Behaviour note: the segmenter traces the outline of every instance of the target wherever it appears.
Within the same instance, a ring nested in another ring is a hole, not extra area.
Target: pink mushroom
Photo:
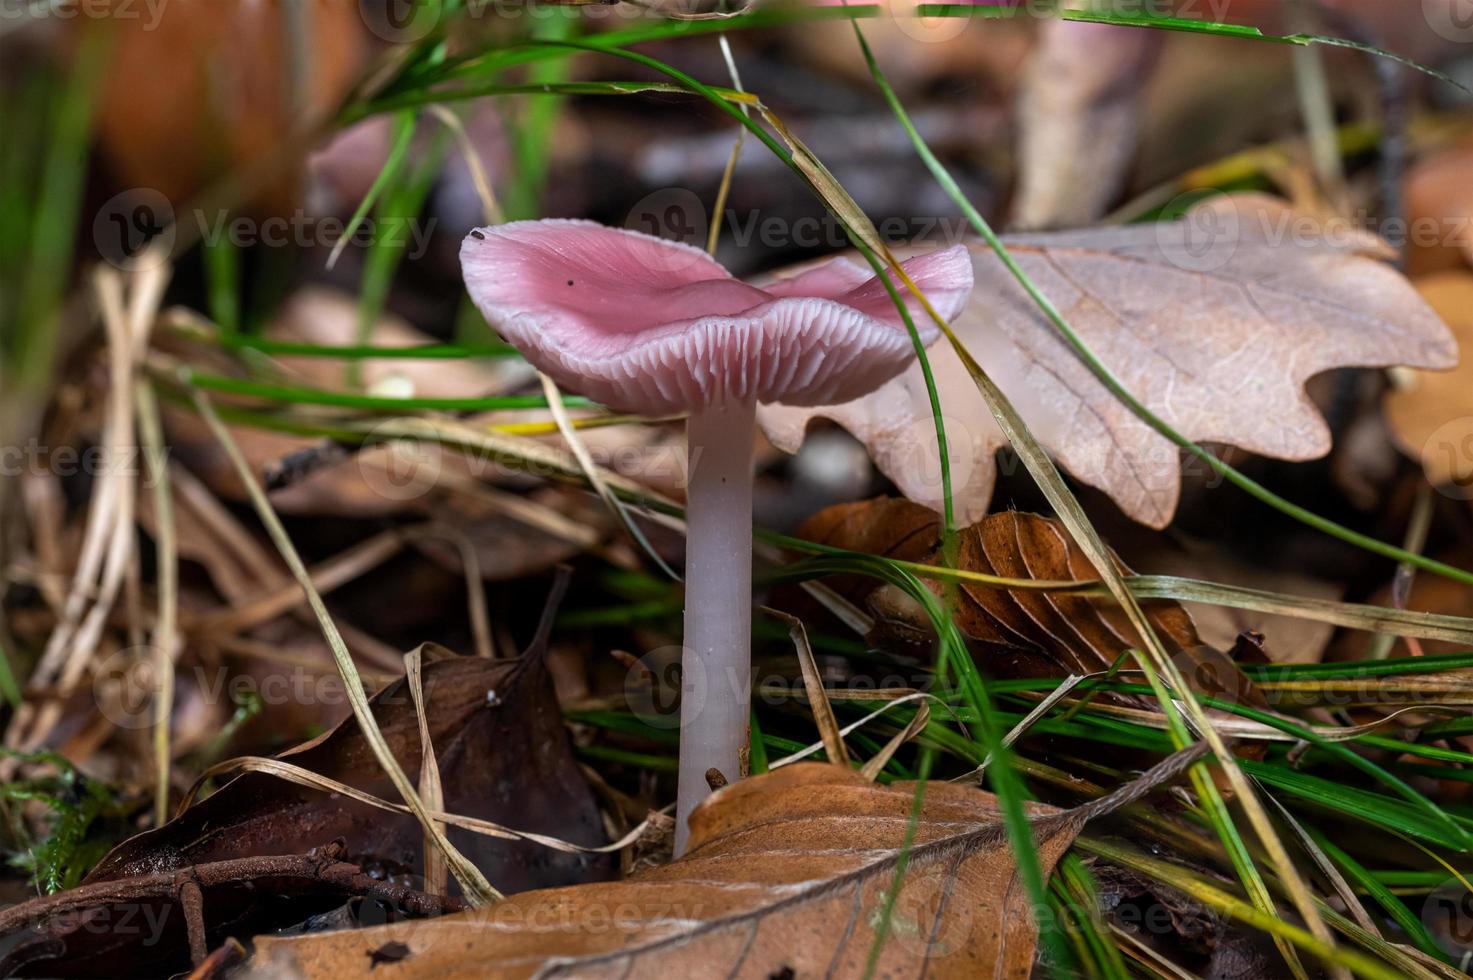
[[[690,246],[581,220],[520,221],[476,230],[463,242],[461,258],[467,289],[490,325],[558,384],[623,412],[647,415],[689,414],[685,628],[676,853],[684,850],[689,812],[708,794],[708,771],[715,769],[729,782],[746,773],[750,690],[752,475],[755,407],[759,401],[811,406],[841,403],[863,396],[899,374],[915,357],[911,338],[882,281],[854,263],[841,258],[761,288],[738,281],[707,254]],[[972,266],[966,247],[958,246],[910,259],[904,268],[938,312],[950,321],[962,311],[972,286]],[[901,289],[924,342],[933,343],[939,333],[902,285]],[[693,697],[697,677],[704,677],[704,698]]]

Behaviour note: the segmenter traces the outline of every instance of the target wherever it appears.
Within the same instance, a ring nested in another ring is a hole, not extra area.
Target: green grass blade
[[[238,335],[241,326],[239,264],[238,249],[228,236],[223,236],[220,241],[204,244],[202,248],[202,259],[205,271],[208,302],[211,318],[220,329],[222,336],[226,338]]]
[[[413,111],[405,111],[398,114],[395,119],[390,149],[383,166],[346,225],[342,235],[328,257],[327,266],[330,270],[336,263],[342,252],[352,240],[379,198],[395,179],[407,156],[415,131],[415,117]]]
[[[542,197],[548,179],[552,131],[566,104],[566,96],[549,93],[549,97],[526,101],[524,112],[510,131],[514,164],[511,182],[505,193],[505,209],[508,220],[534,218],[540,215]],[[528,72],[531,84],[546,86],[565,83],[571,70],[571,59],[555,59],[532,65]],[[535,29],[536,40],[557,41],[573,36],[577,14],[554,9],[554,17]]]
[[[86,148],[90,133],[93,103],[107,59],[110,33],[100,20],[86,26],[74,56],[71,75],[55,94],[56,105],[46,124],[47,143],[30,219],[30,236],[15,321],[17,333],[11,340],[6,375],[12,384],[34,385],[47,378],[57,333],[51,321],[61,301],[70,272],[88,157]]]
[[[1414,805],[1328,779],[1288,769],[1279,765],[1244,760],[1239,764],[1255,778],[1302,800],[1389,829],[1395,829],[1455,852],[1466,852],[1462,839],[1447,830],[1441,821],[1431,818]],[[1473,821],[1453,814],[1443,814],[1458,823],[1464,832],[1473,828]]]
[[[396,171],[387,182],[382,201],[376,212],[376,229],[365,258],[359,298],[355,344],[366,345],[387,302],[394,275],[407,251],[424,203],[448,152],[450,141],[445,129],[437,129],[422,157],[414,167],[403,173]],[[347,381],[356,388],[361,376],[361,361],[347,361]]]
[[[1297,874],[1266,813],[1227,748],[1180,675],[1133,596],[1127,591],[1113,558],[1049,458],[1006,397],[950,330],[940,324],[1018,456],[1109,588],[1145,642],[1149,656],[1140,659],[1169,723],[1178,749],[1191,741],[1164,686],[1156,678],[1157,669],[1178,693],[1199,734],[1211,745],[1214,754],[1235,791],[1254,831],[1290,890],[1294,903],[1318,940],[1333,942],[1314,906],[1308,888]],[[1267,888],[1205,766],[1198,764],[1191,769],[1193,784],[1256,907],[1267,914],[1273,910]],[[877,63],[857,23],[852,26],[873,78],[922,159],[979,230],[1009,262],[1005,249],[920,136]],[[1304,971],[1287,942],[1276,939],[1288,965],[1299,976]],[[1026,280],[1014,262],[1012,267]],[[1042,298],[1035,286],[1031,292]]]
[[[541,395],[494,396],[477,398],[397,398],[337,392],[305,387],[277,385],[220,376],[191,370],[188,374],[189,383],[198,388],[292,404],[306,404],[400,412],[417,410],[474,412],[548,407],[546,398]],[[569,396],[563,400],[569,408],[587,408],[596,406],[586,398]]]
[[[468,360],[480,358],[517,358],[522,355],[515,348],[507,345],[424,344],[400,347],[390,347],[371,345],[319,345],[307,343],[269,340],[252,336],[219,337],[220,345],[235,350],[251,350],[270,355],[345,360],[403,359],[416,360]]]
[[[1349,879],[1365,890],[1397,923],[1418,948],[1429,955],[1441,959],[1447,959],[1446,955],[1429,932],[1419,916],[1415,914],[1381,882],[1358,862],[1335,844],[1323,833],[1312,827],[1306,826],[1306,830],[1314,839],[1316,843]]]

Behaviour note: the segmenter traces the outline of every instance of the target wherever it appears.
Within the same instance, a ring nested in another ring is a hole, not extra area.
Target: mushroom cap
[[[469,294],[492,327],[558,384],[621,411],[650,415],[695,411],[722,401],[757,401],[812,406],[845,402],[866,394],[902,372],[914,358],[912,339],[880,280],[853,262],[841,258],[759,288],[738,280],[702,250],[680,243],[583,220],[545,219],[480,228],[465,239],[460,255]],[[938,312],[949,321],[961,313],[972,287],[972,263],[966,248],[960,245],[907,260],[903,267]],[[926,345],[935,341],[940,333],[902,283],[897,286]]]

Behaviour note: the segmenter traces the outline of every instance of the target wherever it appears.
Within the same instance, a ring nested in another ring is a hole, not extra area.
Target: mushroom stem
[[[692,412],[688,422],[687,542],[679,770],[675,854],[683,854],[689,834],[687,820],[692,810],[711,792],[706,773],[714,767],[729,783],[746,776],[749,728],[752,549],[752,458],[755,429],[755,402],[726,402]]]

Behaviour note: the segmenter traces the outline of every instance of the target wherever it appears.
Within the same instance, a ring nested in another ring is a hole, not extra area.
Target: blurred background
[[[118,379],[153,379],[173,476],[180,565],[181,665],[206,664],[260,682],[302,668],[335,677],[328,650],[258,529],[234,466],[185,396],[179,372],[209,388],[302,555],[332,583],[327,601],[370,681],[396,675],[402,652],[430,639],[460,651],[512,656],[530,640],[556,564],[579,569],[549,662],[563,707],[618,697],[639,651],[667,649],[680,599],[594,495],[517,470],[446,455],[359,454],[340,426],[378,417],[386,398],[498,399],[496,431],[556,441],[534,372],[505,351],[466,298],[457,253],[474,226],[533,217],[584,217],[707,247],[736,275],[751,276],[846,249],[841,229],[799,179],[723,114],[645,63],[569,46],[561,57],[527,57],[525,40],[586,45],[613,36],[706,84],[750,91],[811,149],[890,241],[936,247],[968,239],[968,226],[896,123],[837,4],[749,3],[770,23],[722,32],[722,2],[480,3],[469,0],[0,0],[0,570],[0,675],[9,750],[56,749],[117,790],[79,834],[95,848],[68,867],[74,881],[110,844],[145,825],[152,780],[141,645],[157,583],[158,504],[145,483],[125,494],[86,454],[116,441]],[[1465,0],[1121,0],[1106,11],[1210,20],[1212,35],[1030,17],[1027,4],[979,3],[969,16],[918,17],[910,0],[872,7],[861,22],[875,57],[924,138],[995,228],[1031,232],[1171,218],[1207,194],[1254,189],[1386,235],[1406,273],[1462,333],[1473,302],[1473,10]],[[1329,458],[1293,465],[1232,453],[1233,462],[1291,499],[1386,541],[1420,525],[1427,554],[1466,567],[1473,561],[1469,450],[1445,464],[1420,454],[1444,419],[1473,417],[1473,386],[1465,369],[1426,400],[1383,414],[1396,374],[1344,370],[1316,378],[1310,392],[1337,436]],[[1314,596],[1473,615],[1467,589],[1424,575],[1410,589],[1390,564],[1311,531],[1189,472],[1177,522],[1162,535],[1129,521],[1103,493],[1077,487],[1102,532],[1132,565]],[[180,676],[166,798],[229,753],[274,751],[327,730],[348,714],[341,699],[232,700]],[[894,491],[856,440],[834,427],[816,429],[796,457],[759,446],[758,524],[788,532],[826,505]],[[679,498],[682,426],[615,423],[583,430],[601,464]],[[590,724],[574,728],[580,762],[597,767],[608,798],[655,803],[670,787],[642,741]],[[1274,639],[1302,661],[1352,659],[1387,647],[1322,624],[1284,624]],[[322,358],[311,349],[459,343],[462,355],[435,360]],[[1047,510],[1025,473],[1005,459],[995,509]],[[79,564],[109,596],[94,621],[64,610]],[[1203,632],[1224,648],[1253,620],[1222,609],[1204,613]],[[146,319],[161,310],[125,357],[103,323]],[[1251,39],[1251,30],[1273,35],[1328,35],[1346,43],[1308,46]],[[676,562],[680,537],[651,523],[649,548]],[[772,629],[766,654],[792,666],[786,633]],[[1430,495],[1427,476],[1462,489]]]
[[[103,443],[106,369],[90,278],[98,268],[138,275],[168,266],[155,372],[184,361],[238,380],[258,372],[228,356],[233,337],[322,345],[496,342],[462,290],[457,250],[468,229],[488,221],[547,216],[590,218],[706,246],[740,276],[842,250],[843,233],[804,184],[750,138],[732,163],[736,126],[700,98],[680,92],[630,91],[670,80],[644,64],[590,51],[532,61],[515,55],[519,41],[652,36],[638,50],[710,84],[751,89],[823,161],[889,240],[940,247],[967,236],[959,210],[927,174],[875,85],[846,20],[805,17],[795,5],[762,5],[774,24],[720,34],[719,6],[417,2],[398,0],[40,0],[7,6],[0,22],[5,123],[0,129],[1,428],[19,466],[1,483],[7,555],[32,555],[36,500],[55,500],[50,565],[66,569],[93,484],[86,472],[59,480],[49,448]],[[1183,0],[1146,9],[1224,25],[1216,36],[1062,22],[982,3],[973,16],[920,18],[905,4],[875,8],[861,21],[876,58],[924,137],[995,227],[1023,231],[1169,217],[1209,191],[1262,189],[1388,234],[1413,277],[1466,268],[1473,200],[1468,92],[1425,71],[1350,48],[1263,43],[1233,32],[1324,34],[1391,51],[1456,79],[1473,80],[1473,30],[1457,0],[1290,2],[1286,0]],[[1385,381],[1346,371],[1317,381],[1315,395],[1341,437],[1330,460],[1296,466],[1239,458],[1359,527],[1396,538],[1412,498],[1395,480],[1409,471],[1375,406]],[[382,492],[315,439],[255,427],[235,430],[308,554],[329,556],[379,522],[423,515],[422,486]],[[631,568],[636,558],[584,496],[498,472],[494,481],[537,502],[539,518],[438,501],[434,514],[472,529],[488,579],[510,583],[490,600],[517,609],[543,585],[519,578],[597,544]],[[504,360],[338,362],[309,357],[288,361],[287,384],[374,395],[519,396],[539,391],[524,363]],[[823,505],[887,489],[860,445],[838,429],[824,429],[793,459],[765,449],[758,496],[758,523],[789,530]],[[439,602],[375,604],[372,581],[352,583],[342,598],[387,646],[412,646],[433,621],[445,642],[471,642],[471,623]],[[677,493],[679,425],[604,428],[589,435],[610,465]],[[244,501],[231,467],[191,409],[165,400],[165,440],[177,459],[232,508]],[[1380,566],[1285,521],[1281,533],[1227,542],[1239,552],[1292,547],[1309,563],[1379,588]],[[1177,532],[1210,536],[1255,505],[1240,495],[1193,496],[1190,477]],[[1080,488],[1128,556],[1141,532],[1101,495]],[[1005,464],[999,504],[1042,507],[1030,482]],[[430,562],[398,569],[427,596],[449,585]],[[427,544],[441,565],[456,566],[450,545]],[[201,330],[226,342],[201,350]],[[13,478],[45,469],[46,481]]]

